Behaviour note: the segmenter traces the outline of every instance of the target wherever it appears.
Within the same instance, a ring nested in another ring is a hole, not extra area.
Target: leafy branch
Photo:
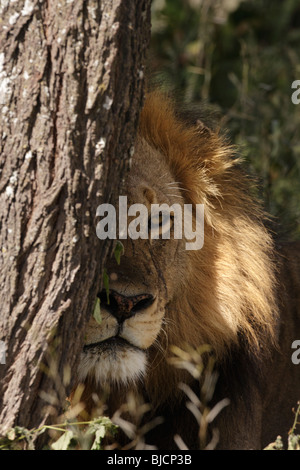
[[[56,425],[44,425],[40,428],[29,430],[25,428],[17,426],[9,430],[4,436],[0,438],[0,450],[35,450],[33,442],[37,436],[43,433],[47,430],[55,431],[56,438],[46,450],[69,450],[73,449],[82,450],[103,450],[102,444],[104,437],[108,435],[115,435],[118,428],[108,417],[101,417],[90,421],[83,421],[71,422],[67,421]],[[57,438],[57,434],[61,435]]]

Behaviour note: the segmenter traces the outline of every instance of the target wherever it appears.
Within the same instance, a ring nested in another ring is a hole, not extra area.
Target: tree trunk
[[[17,424],[29,428],[42,426],[61,404],[75,371],[82,346],[85,326],[92,312],[109,246],[96,237],[96,207],[103,202],[113,203],[121,191],[122,181],[128,168],[143,95],[143,67],[150,34],[150,0],[16,0],[12,2],[3,0],[0,5],[0,199],[0,238],[1,242],[0,283],[1,301],[0,340],[4,341],[6,365],[0,363],[0,433]]]

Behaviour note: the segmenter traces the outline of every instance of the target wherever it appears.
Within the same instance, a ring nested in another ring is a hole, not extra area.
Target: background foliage
[[[154,0],[152,16],[152,39],[150,55],[150,67],[159,80],[175,91],[186,102],[201,107],[204,101],[215,109],[221,117],[221,125],[227,129],[230,139],[239,146],[239,151],[243,156],[249,172],[258,177],[260,194],[266,208],[294,238],[300,238],[300,105],[293,104],[291,100],[292,90],[291,85],[294,80],[300,79],[300,4],[298,0]]]

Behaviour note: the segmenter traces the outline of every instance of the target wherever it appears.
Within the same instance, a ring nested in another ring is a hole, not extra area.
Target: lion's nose
[[[102,291],[98,296],[100,299],[101,307],[103,307],[117,319],[119,323],[123,322],[127,319],[142,311],[152,305],[155,299],[152,295],[148,294],[141,294],[134,296],[128,296],[124,295],[110,289],[108,296],[106,290],[102,290]]]

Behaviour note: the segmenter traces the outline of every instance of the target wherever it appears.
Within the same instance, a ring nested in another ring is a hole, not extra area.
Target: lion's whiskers
[[[156,349],[156,353],[152,361],[151,367],[156,368],[157,368],[164,359],[164,356],[168,350],[169,344],[168,332],[166,331],[165,326],[168,324],[175,323],[173,320],[164,318],[162,322],[160,333],[161,333],[162,333],[165,338],[165,345],[161,340],[161,334],[155,340],[153,344],[154,348]],[[157,358],[160,353],[160,357],[158,361],[156,362]]]
[[[171,182],[169,183],[164,183],[168,186],[172,188],[170,189],[174,189],[180,191],[190,192],[190,190],[186,188],[183,188],[180,184],[180,182]]]
[[[173,194],[167,194],[165,195],[170,197],[174,198],[172,197],[177,198],[175,197],[182,199],[183,199],[183,197],[179,195]]]

